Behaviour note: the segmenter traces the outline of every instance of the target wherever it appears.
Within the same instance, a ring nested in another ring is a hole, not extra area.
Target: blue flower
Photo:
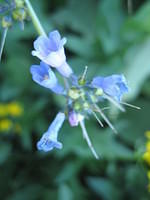
[[[104,91],[103,92],[112,97],[119,102],[120,102],[123,95],[123,94],[128,92],[128,88],[129,89],[125,78],[124,75],[110,75],[112,76],[104,77],[99,77],[101,76],[93,78],[91,85],[96,88],[100,88]]]
[[[40,65],[32,65],[30,69],[31,75],[32,73],[32,79],[37,83],[42,86],[52,90],[54,92],[58,94],[63,94],[63,90],[64,90],[62,86],[59,85],[56,77],[54,73],[48,65],[43,62],[41,62]]]
[[[53,150],[53,148],[56,148],[61,149],[62,147],[62,142],[61,144],[58,140],[57,142],[58,133],[65,119],[65,114],[60,112],[56,115],[56,116],[54,120],[50,126],[49,127],[47,131],[48,132],[45,132],[40,140],[37,144],[37,146],[38,150],[42,150],[46,152],[49,151]]]
[[[66,58],[64,50],[64,45],[66,42],[66,38],[62,38],[57,30],[56,30],[49,33],[49,37],[43,36],[38,37],[37,40],[34,42],[34,46],[35,50],[31,52],[33,56],[37,56],[39,59],[43,61],[47,64],[51,66],[56,68],[63,76],[68,77],[72,74],[72,70],[68,64],[66,62]]]

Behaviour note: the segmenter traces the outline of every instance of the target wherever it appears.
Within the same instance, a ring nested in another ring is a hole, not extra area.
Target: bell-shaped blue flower
[[[56,116],[54,120],[49,127],[47,131],[48,132],[45,132],[40,140],[37,144],[37,146],[38,150],[42,150],[46,152],[49,151],[53,150],[53,148],[56,148],[61,149],[62,147],[62,142],[61,144],[58,140],[57,142],[58,133],[65,119],[65,114],[60,112],[56,115]]]
[[[32,55],[37,57],[52,67],[55,67],[63,76],[68,77],[72,74],[72,70],[70,67],[66,62],[66,58],[64,50],[64,45],[66,42],[66,38],[62,38],[57,30],[56,30],[49,33],[49,37],[44,36],[40,36],[35,40],[34,45],[34,49],[36,49],[32,51]]]
[[[63,88],[63,87],[59,85],[56,77],[53,71],[52,70],[46,63],[42,62],[41,61],[40,65],[32,65],[30,69],[30,71],[32,75],[32,79],[37,83],[42,86],[52,90],[54,92],[58,94],[63,94],[64,89]]]
[[[110,75],[112,76],[104,77],[99,77],[101,76],[93,78],[92,83],[91,82],[92,87],[99,88],[101,88],[103,91],[105,93],[113,98],[119,102],[120,102],[122,97],[124,93],[127,93],[129,89],[125,78],[124,75]]]

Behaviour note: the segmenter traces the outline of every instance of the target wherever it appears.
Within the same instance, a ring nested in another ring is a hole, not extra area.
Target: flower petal
[[[65,114],[60,112],[56,115],[56,117],[52,123],[49,127],[47,132],[45,132],[40,140],[37,144],[37,146],[38,150],[42,150],[46,152],[49,151],[50,151],[54,148],[56,148],[61,149],[62,147],[62,142],[61,144],[58,140],[57,142],[58,133],[65,119]]]
[[[66,60],[66,57],[64,52],[64,48],[59,49],[57,52],[54,52],[54,51],[49,54],[48,55],[48,56],[44,58],[44,62],[45,62],[49,65],[56,68],[61,66]]]
[[[92,81],[92,86],[98,88],[102,88],[104,92],[112,97],[118,101],[120,101],[122,97],[123,94],[127,92],[128,92],[128,88],[126,80],[124,76],[125,75],[111,75],[113,76],[103,77],[95,77]]]
[[[65,77],[69,77],[73,72],[71,68],[67,63],[68,62],[64,62],[62,65],[57,68],[56,68],[58,72],[59,70],[59,73]]]
[[[30,69],[30,71],[32,75],[33,80],[40,85],[46,88],[50,89],[54,92],[58,94],[63,94],[64,90],[62,86],[59,85],[56,77],[54,73],[48,65],[43,62],[41,62],[40,65],[32,65]]]
[[[48,37],[42,36],[40,36],[35,40],[34,45],[35,50],[41,54],[42,56],[46,56],[50,53],[49,42],[50,44]]]

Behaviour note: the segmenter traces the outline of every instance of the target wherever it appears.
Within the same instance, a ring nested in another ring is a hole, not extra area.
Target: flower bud
[[[80,96],[80,91],[79,90],[75,88],[71,88],[70,90],[69,88],[68,95],[68,96],[75,100],[76,98],[77,100]]]
[[[80,110],[81,108],[81,104],[79,102],[75,102],[74,105],[74,109],[76,110]]]
[[[79,122],[83,120],[84,118],[84,116],[78,113],[77,113],[73,110],[69,112],[69,122],[72,127],[74,126],[78,126]]]
[[[100,96],[104,93],[103,92],[102,88],[97,88],[99,89],[96,89],[95,95]]]
[[[79,123],[78,118],[78,114],[74,111],[70,111],[69,114],[68,118],[69,116],[69,122],[71,126],[78,126],[78,121]]]
[[[89,105],[86,101],[85,103],[84,101],[83,106],[85,110],[89,109],[90,106]]]
[[[85,85],[86,81],[86,80],[81,77],[81,78],[78,79],[78,84],[82,86]]]
[[[12,13],[14,20],[22,21],[26,19],[27,15],[26,11],[24,10],[26,9],[20,8],[15,10],[12,12]]]
[[[23,8],[24,6],[24,1],[22,0],[15,0],[16,7],[19,8]]]
[[[3,28],[7,28],[11,26],[12,24],[12,20],[10,16],[4,16],[2,19],[1,24],[2,22],[2,26]]]

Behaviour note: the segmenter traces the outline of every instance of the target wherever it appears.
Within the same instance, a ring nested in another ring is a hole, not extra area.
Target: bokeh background
[[[93,117],[86,121],[86,126],[91,139],[96,150],[101,156],[101,160],[96,160],[91,153],[86,143],[83,139],[80,127],[71,128],[66,120],[60,132],[59,138],[63,145],[63,149],[45,153],[38,152],[36,148],[36,143],[47,128],[59,110],[63,107],[65,103],[63,99],[36,84],[32,81],[29,69],[32,64],[38,64],[39,60],[31,56],[31,51],[33,48],[33,42],[38,36],[33,26],[31,21],[25,22],[25,31],[21,31],[19,23],[14,23],[13,27],[9,29],[5,45],[2,61],[0,64],[0,200],[9,200],[85,200],[91,199],[100,200],[147,200],[150,198],[148,190],[148,176],[147,178],[148,167],[142,158],[145,148],[146,138],[144,134],[150,127],[150,0],[130,0],[131,6],[127,0],[48,0],[42,1],[36,0],[32,0],[31,2],[41,22],[47,33],[52,30],[58,29],[62,35],[67,37],[66,52],[68,62],[72,67],[75,72],[79,75],[83,72],[85,65],[88,65],[88,76],[89,80],[94,76],[98,75],[105,76],[117,73],[123,73],[126,77],[131,88],[129,94],[126,96],[125,101],[141,107],[141,111],[131,108],[127,108],[125,113],[121,113],[112,106],[110,110],[106,111],[107,114],[120,134],[114,135],[112,131],[105,124],[105,128],[101,128]],[[1,38],[3,30],[1,26],[0,31]]]

